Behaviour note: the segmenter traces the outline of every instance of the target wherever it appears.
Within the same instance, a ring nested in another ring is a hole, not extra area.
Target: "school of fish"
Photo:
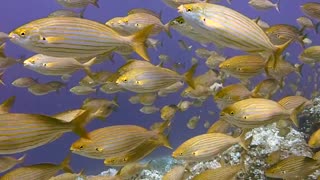
[[[245,156],[250,149],[250,139],[246,139],[246,133],[255,128],[276,122],[284,129],[291,127],[298,128],[301,124],[298,115],[307,107],[313,104],[312,99],[320,94],[317,84],[319,80],[320,44],[314,44],[308,35],[312,34],[319,38],[318,29],[320,22],[320,2],[304,2],[294,11],[300,11],[305,15],[296,19],[296,24],[270,24],[259,17],[248,17],[245,12],[239,12],[233,9],[231,0],[226,1],[228,5],[222,0],[163,0],[164,5],[176,10],[177,16],[165,23],[161,20],[165,11],[157,12],[144,8],[134,8],[121,16],[112,18],[103,23],[86,18],[86,9],[89,5],[99,10],[101,1],[96,0],[56,0],[63,8],[41,18],[32,20],[8,32],[0,32],[0,82],[3,87],[10,86],[27,89],[35,97],[42,96],[68,88],[71,93],[81,96],[88,96],[78,108],[70,109],[51,115],[20,112],[11,112],[12,107],[17,100],[15,96],[9,97],[0,105],[0,166],[1,180],[23,180],[74,179],[85,174],[85,170],[75,174],[70,164],[72,154],[101,161],[101,165],[120,167],[119,173],[109,179],[129,179],[133,175],[150,166],[150,162],[144,164],[138,163],[159,148],[167,148],[172,152],[171,156],[176,159],[183,160],[186,164],[175,166],[163,176],[163,180],[183,180],[189,175],[189,163],[211,160],[237,143],[243,150],[240,163],[235,165],[225,165],[216,169],[208,169],[193,177],[196,180],[227,180],[235,178],[239,172],[246,173]],[[292,179],[303,179],[320,168],[320,159],[315,151],[320,147],[320,128],[308,138],[308,144],[315,152],[314,158],[293,155],[281,160],[279,151],[270,154],[266,161],[271,163],[265,170],[265,176],[269,178]],[[85,128],[94,119],[105,120],[122,105],[117,98],[127,92],[135,93],[127,100],[132,104],[141,104],[140,112],[146,114],[159,114],[158,120],[149,128],[132,124],[110,125],[89,131]],[[194,107],[203,107],[206,101],[213,101],[220,112],[207,111],[214,117],[216,113],[219,117],[213,121],[203,120],[199,114],[185,120],[186,127],[193,131],[201,121],[208,132],[184,140],[180,145],[171,145],[170,138],[176,114],[188,111]],[[46,163],[22,165],[28,157],[28,151],[60,139],[64,134],[74,132],[79,138],[68,145],[70,152],[60,164]],[[163,32],[167,38],[174,38],[175,32],[191,41],[178,40],[177,43],[183,51],[193,52],[194,56],[189,57],[190,61],[184,60],[175,61],[168,55],[157,52],[159,47],[166,46],[158,36]],[[2,77],[13,64],[45,76],[61,76],[61,81],[39,82],[38,77],[22,76],[11,82],[2,81]],[[250,0],[245,4],[259,11],[274,11],[281,14],[281,2],[268,0]],[[5,55],[5,48],[10,42],[35,54],[30,57],[12,58]],[[315,72],[313,77],[308,77],[308,84],[313,90],[312,94],[306,94],[296,89],[306,67]],[[102,70],[101,63],[125,60],[114,72]],[[180,101],[160,107],[155,103],[159,99],[169,99],[171,94],[180,95]],[[68,83],[76,71],[82,71],[86,74],[75,87],[69,87]],[[297,45],[301,51],[298,57],[293,57],[286,51],[288,47]],[[99,93],[113,94],[115,99],[94,98],[90,95]],[[238,55],[230,57],[223,53],[227,49],[238,51]],[[202,73],[197,72],[200,66],[206,66],[206,71]],[[200,48],[194,49],[190,41],[199,44]],[[151,51],[157,53],[157,58],[149,55]],[[99,72],[91,69],[95,66],[100,66]],[[290,81],[289,75],[295,77],[295,83]],[[66,173],[57,176],[60,169]],[[280,94],[285,94],[280,98],[272,98]],[[291,89],[293,93],[283,93]],[[23,153],[19,158],[16,153]]]

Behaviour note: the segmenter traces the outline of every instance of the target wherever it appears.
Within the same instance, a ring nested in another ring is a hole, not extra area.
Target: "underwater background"
[[[10,112],[23,113],[42,114],[51,115],[71,109],[79,108],[87,97],[113,99],[116,94],[106,94],[98,90],[90,95],[76,95],[69,92],[70,88],[77,85],[80,79],[85,76],[84,71],[78,71],[72,75],[65,88],[56,93],[52,93],[42,96],[34,96],[25,89],[12,86],[11,82],[20,77],[34,77],[40,82],[47,82],[51,80],[61,81],[60,76],[45,76],[24,68],[22,64],[16,64],[6,70],[3,79],[5,86],[0,87],[1,94],[0,102],[11,96],[16,96],[16,101]],[[9,33],[16,28],[33,20],[45,17],[52,12],[64,8],[54,0],[2,0],[0,6],[0,32]],[[186,111],[176,113],[170,132],[170,141],[174,150],[186,140],[194,136],[205,133],[207,130],[203,125],[207,119],[211,124],[218,120],[220,111],[210,96],[201,107],[193,107]],[[89,5],[84,14],[85,18],[103,23],[114,17],[125,16],[131,8],[147,8],[161,14],[161,19],[164,24],[168,22],[179,15],[177,10],[167,6],[160,0],[127,0],[107,1],[99,0],[99,8]],[[88,132],[98,128],[114,125],[130,124],[142,126],[148,128],[154,123],[161,120],[159,112],[150,115],[144,114],[138,110],[143,106],[139,104],[132,104],[127,100],[136,93],[126,91],[117,93],[119,107],[104,121],[96,120],[91,122],[86,128]],[[179,73],[184,73],[191,65],[191,58],[196,56],[194,51],[202,45],[183,36],[171,28],[172,38],[168,38],[164,31],[154,38],[162,41],[162,45],[156,49],[148,49],[153,64],[159,64],[158,54],[165,54],[170,57],[171,61],[163,66],[170,68],[170,63],[179,62],[185,64],[185,68],[178,69]],[[227,6],[253,19],[259,17],[271,25],[284,23],[297,26],[296,19],[303,15],[299,6],[308,1],[298,0],[283,0],[280,4],[280,13],[274,9],[266,10],[257,10],[248,5],[247,1],[241,0],[235,0],[230,4],[222,0],[220,4]],[[53,142],[26,152],[27,156],[24,165],[46,162],[59,163],[68,155],[70,146],[79,137],[72,133],[65,133],[62,137]],[[84,168],[86,174],[97,174],[107,169],[101,160],[92,159],[73,154],[72,157],[71,166],[76,173]],[[304,65],[302,72],[303,75],[298,85],[298,89],[304,97],[311,98],[311,94],[314,90],[314,84],[319,83],[319,79],[308,80],[308,75],[312,78],[318,66],[312,68],[308,65]],[[92,66],[92,71],[98,71],[105,70],[114,72],[126,61],[116,53],[112,61],[108,61]],[[21,58],[27,58],[36,54],[7,41],[5,52],[8,57]],[[179,95],[183,89],[166,97],[158,97],[155,103],[157,107],[172,104],[177,104],[183,98]],[[297,43],[293,43],[287,50],[291,63],[299,62],[297,57],[304,49]],[[159,147],[146,158],[151,159],[171,155],[172,150],[164,147]],[[201,119],[196,129],[189,129],[186,125],[190,118],[200,115]],[[296,94],[286,85],[281,93],[277,93],[272,99],[277,100],[285,96]],[[309,30],[306,36],[312,40],[312,45],[320,45],[320,37],[313,32]],[[223,56],[230,57],[245,53],[227,48],[223,50]],[[204,60],[199,58],[199,64],[195,76],[207,71]],[[179,48],[178,40],[183,40],[193,48],[189,51]],[[294,83],[298,77],[294,72],[286,80],[286,84]],[[239,81],[230,77],[225,84],[230,84]],[[253,79],[255,85],[262,77]],[[214,111],[215,115],[210,115],[207,111]],[[210,45],[208,49],[214,50],[214,46]],[[141,59],[137,55],[133,54],[137,59]],[[18,157],[24,153],[14,155]]]

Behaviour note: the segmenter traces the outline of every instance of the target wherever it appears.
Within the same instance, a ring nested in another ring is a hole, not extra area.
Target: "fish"
[[[48,56],[41,54],[36,54],[23,62],[24,67],[44,75],[50,75],[57,76],[70,75],[79,70],[83,69],[88,75],[92,75],[90,68],[95,62],[96,58],[91,59],[91,60],[86,63],[82,64],[77,61],[76,59],[72,58],[61,58]]]
[[[178,6],[178,11],[187,22],[200,33],[205,34],[208,39],[213,42],[216,46],[221,47],[226,47],[234,49],[238,49],[250,53],[258,53],[275,58],[279,56],[283,51],[291,42],[287,42],[287,43],[280,46],[277,46],[272,43],[264,32],[257,24],[247,17],[238,12],[226,7],[220,5],[207,3],[196,3],[192,4],[186,4]]]
[[[162,180],[183,180],[183,179],[187,173],[185,172],[186,170],[186,166],[184,165],[175,165],[175,166],[171,168],[168,172],[163,175]]]
[[[151,36],[159,34],[163,30],[167,33],[170,38],[171,34],[169,29],[169,25],[167,24],[164,25],[161,21],[158,16],[154,16],[153,14],[149,13],[139,12],[141,13],[133,13],[120,19],[117,24],[113,24],[119,26],[119,27],[115,29],[121,29],[126,31],[130,34],[136,33],[137,32],[148,26],[153,24],[154,26],[150,34]]]
[[[233,145],[238,143],[245,149],[247,149],[247,145],[245,144],[244,133],[236,138],[233,137],[225,134],[217,133],[209,133],[205,134],[202,134],[191,138],[182,143],[172,154],[172,158],[188,161],[194,162],[199,161],[205,161],[209,160],[213,158],[220,153],[221,153],[228,149]]]
[[[222,119],[220,119],[218,120],[211,125],[208,130],[207,133],[220,133],[227,134],[232,127],[232,125],[226,121]]]
[[[232,84],[224,87],[215,93],[213,97],[214,102],[215,102],[219,109],[223,109],[228,106],[234,103],[251,97],[252,93],[252,92],[247,89],[243,84],[239,84],[239,83],[237,84]]]
[[[12,42],[28,50],[49,56],[60,57],[71,57],[76,58],[96,56],[116,49],[119,47],[126,47],[134,49],[140,56],[146,60],[150,60],[145,47],[145,42],[153,28],[153,25],[148,26],[135,34],[130,36],[122,36],[107,26],[90,20],[72,17],[51,17],[49,18],[44,18],[32,21],[12,31],[9,35],[11,42]]]
[[[167,121],[171,121],[175,115],[175,114],[178,110],[178,107],[176,105],[172,104],[173,105],[166,105],[161,108],[160,112],[160,116],[162,120]]]
[[[303,50],[303,51],[299,56],[299,60],[304,63],[308,64],[312,64],[310,65],[314,66],[314,64],[320,62],[320,46],[313,46],[309,47]]]
[[[295,126],[299,127],[299,122],[297,118],[297,114],[301,111],[301,105],[295,109],[287,110],[281,105],[275,101],[267,99],[259,98],[249,98],[237,102],[223,109],[220,114],[220,119],[226,120],[228,122],[238,127],[245,128],[254,128],[263,125],[278,121],[281,119],[291,119]]]
[[[309,106],[313,104],[312,102],[313,101],[305,98],[306,97],[300,96],[296,95],[298,96],[287,96],[279,100],[278,103],[288,110],[291,109],[297,108],[299,106],[303,104],[304,105],[300,108],[303,108],[307,106]]]
[[[37,83],[38,83],[37,79],[35,79],[31,77],[20,77],[22,78],[18,78],[11,83],[13,86],[22,88],[26,87],[27,88]]]
[[[268,156],[265,161],[267,164],[272,165],[280,161],[281,155],[281,151],[280,149],[275,151],[274,151],[268,155]]]
[[[200,115],[198,116],[194,116],[189,119],[187,123],[187,127],[190,129],[195,129],[200,119]]]
[[[2,173],[11,169],[15,166],[24,162],[26,155],[25,153],[23,156],[17,159],[13,157],[9,156],[4,156],[0,157],[0,172]]]
[[[305,16],[302,16],[296,19],[296,20],[298,24],[299,24],[302,29],[306,28],[310,29],[314,29],[317,34],[318,32],[318,28],[319,24],[317,23],[318,24],[314,24],[312,20]]]
[[[264,58],[258,55],[242,55],[238,56],[235,56],[226,60],[219,64],[219,66],[220,70],[224,72],[233,77],[237,78],[241,81],[245,83],[246,82],[251,78],[260,74],[264,71],[265,66],[265,62],[266,62]]]
[[[318,161],[308,157],[300,156],[291,156],[287,158],[280,161],[274,165],[269,168],[265,170],[265,175],[268,177],[272,178],[291,179],[303,179],[314,171],[318,169],[319,169],[320,165]]]
[[[210,87],[205,86],[196,84],[195,87],[196,88],[187,87],[181,94],[182,97],[186,97],[194,99],[203,100],[207,99],[208,97],[212,95],[213,91]],[[195,105],[194,103],[193,105]]]
[[[88,138],[81,138],[77,140],[72,144],[70,148],[71,152],[79,155],[95,159],[106,159],[104,158],[120,155],[129,151],[137,147],[141,144],[147,141],[157,142],[162,145],[170,148],[171,146],[167,138],[163,133],[167,127],[165,123],[164,125],[154,130],[148,130],[142,127],[133,125],[117,125],[96,129],[88,133]]]
[[[133,95],[135,96],[131,96],[128,100],[131,104],[136,104],[140,103],[140,99],[139,95]]]
[[[316,152],[313,156],[313,159],[318,160],[320,160],[320,151]]]
[[[310,17],[315,19],[320,20],[320,12],[319,14],[320,7],[320,3],[316,2],[307,2],[300,6],[301,9],[303,13]]]
[[[0,114],[4,114],[9,113],[12,108],[13,104],[14,105],[16,98],[16,96],[12,96],[3,101],[0,105]]]
[[[193,103],[189,101],[183,101],[181,100],[178,104],[177,106],[179,110],[179,111],[183,112],[189,109],[190,107]]]
[[[74,94],[79,95],[87,95],[92,93],[96,93],[97,91],[96,89],[86,86],[75,86],[73,87],[69,90],[69,91]]]
[[[118,176],[124,179],[130,178],[135,175],[139,173],[144,169],[147,169],[150,165],[150,160],[149,162],[141,164],[142,163],[132,163],[128,164],[123,167],[117,172],[116,176]]]
[[[217,69],[218,65],[225,61],[226,59],[227,58],[215,52],[211,52],[213,53],[206,59],[205,63],[207,66],[208,67],[211,69]]]
[[[58,3],[64,7],[69,8],[85,8],[90,4],[94,5],[94,6],[99,8],[98,1],[99,0],[71,0],[73,1],[67,0],[56,0]]]
[[[60,10],[58,10],[53,12],[48,15],[48,17],[72,17],[83,18],[83,16],[84,10],[79,13],[75,12],[76,11],[62,9]]]
[[[313,133],[310,137],[309,141],[308,142],[309,147],[313,148],[317,148],[320,147],[320,130],[318,129],[317,131],[313,132]]]
[[[39,96],[45,95],[49,93],[57,91],[56,90],[56,89],[49,85],[47,84],[37,83],[35,84],[34,84],[28,87],[28,91],[34,95]]]
[[[270,61],[268,61],[265,67],[265,71],[268,76],[275,79],[279,81],[281,87],[283,87],[284,81],[284,80],[286,77],[287,76],[293,72],[294,72],[300,77],[302,77],[302,69],[304,65],[305,64],[292,64],[281,57],[276,61],[278,62],[276,66],[273,66],[274,62]]]
[[[237,164],[239,165],[235,165],[229,166],[219,167],[215,169],[208,169],[196,175],[193,179],[196,180],[201,180],[208,179],[206,180],[212,179],[227,180],[232,179],[236,177],[237,173],[241,171],[242,168],[243,170],[243,165],[241,164]]]
[[[194,85],[192,78],[193,75],[197,66],[197,64],[191,67],[185,74],[181,75],[176,72],[166,68],[156,67],[157,66],[135,69],[131,70],[125,73],[118,78],[116,82],[119,86],[130,91],[138,93],[150,93],[159,91],[159,90],[170,86],[179,81],[183,80],[187,82],[192,88]]]
[[[144,106],[140,109],[140,113],[141,112],[145,114],[152,114],[157,112],[161,109],[155,106]]]
[[[195,27],[194,29],[187,21],[186,22],[182,16],[178,16],[170,21],[168,26],[178,32],[182,35],[187,37],[197,42],[198,42],[204,46],[207,46],[210,42],[211,41],[202,34],[196,31]]]
[[[139,98],[139,101],[142,105],[147,106],[151,106],[155,102],[157,98],[157,94],[155,93],[141,93],[143,94],[138,94]]]
[[[73,172],[69,164],[71,159],[71,156],[67,156],[60,164],[44,163],[21,167],[15,169],[7,173],[1,177],[0,176],[0,180],[9,180],[7,179],[14,180],[19,180],[24,179],[33,180],[48,179],[52,177],[56,174],[57,174],[59,170],[65,170],[63,171],[72,173]]]
[[[278,24],[274,25],[265,30],[265,32],[270,39],[271,42],[276,45],[280,45],[284,44],[290,40],[299,42],[299,43],[304,49],[305,45],[303,41],[306,37],[305,33],[304,35],[303,32],[304,28],[300,29],[300,30],[294,26],[293,25],[283,24]]]
[[[217,53],[215,51],[211,51],[205,48],[199,48],[195,50],[196,55],[200,58],[205,59],[209,58],[213,53]]]
[[[83,101],[83,106],[82,104],[81,109],[85,110],[89,112],[93,118],[97,118],[101,120],[103,120],[110,116],[112,112],[116,110],[117,107],[119,107],[117,97],[116,95],[113,100],[110,101],[110,100],[102,98],[88,98]]]
[[[59,81],[50,81],[46,83],[45,84],[45,85],[49,85],[54,91],[59,92],[60,89],[66,87],[66,84]]]
[[[0,114],[0,154],[13,154],[23,152],[44,145],[57,139],[63,134],[71,131],[75,133],[84,138],[88,138],[86,131],[84,128],[84,122],[88,116],[88,113],[84,113],[76,118],[70,122],[65,122],[46,115],[34,114],[10,113]]]
[[[279,12],[280,12],[279,7],[280,0],[276,3],[272,3],[272,1],[268,0],[250,0],[248,3],[248,4],[256,9],[261,10],[265,10],[269,9],[274,8]]]
[[[269,99],[279,90],[281,86],[282,86],[278,80],[272,78],[268,78],[268,79],[263,80],[256,85],[251,92],[252,92],[252,97],[257,97]]]

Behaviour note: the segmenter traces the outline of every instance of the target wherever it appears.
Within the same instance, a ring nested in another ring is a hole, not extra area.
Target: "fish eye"
[[[94,150],[99,151],[99,148],[97,148]]]
[[[45,63],[43,63],[43,66],[46,67],[48,65]]]
[[[191,12],[192,10],[192,8],[187,8],[186,10],[187,12]]]
[[[34,60],[30,60],[30,63],[35,64],[35,61]]]
[[[281,173],[284,174],[287,172],[285,170],[281,170]]]
[[[47,39],[45,37],[41,37],[43,38],[41,39],[45,41]]]
[[[79,148],[79,149],[83,149],[84,147],[82,144]]]
[[[232,115],[234,115],[234,112],[232,111],[229,113]]]
[[[178,154],[181,156],[184,154],[182,152]]]
[[[247,119],[247,116],[245,116],[242,118]]]
[[[206,18],[201,19],[205,22],[206,20]]]
[[[140,25],[137,23],[134,25],[138,27]]]
[[[127,79],[125,79],[122,81],[127,82]]]
[[[26,33],[24,31],[20,33],[21,36],[25,36]]]

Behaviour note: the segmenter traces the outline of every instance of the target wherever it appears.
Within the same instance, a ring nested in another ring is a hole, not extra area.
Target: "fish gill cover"
[[[0,179],[100,179],[104,178],[117,179],[229,179],[236,177],[243,179],[262,179],[271,178],[294,179],[316,179],[319,174],[320,164],[317,151],[320,146],[319,103],[320,44],[318,30],[320,19],[320,3],[308,1],[284,1],[258,0],[243,1],[219,0],[160,0],[156,1],[134,0],[129,1],[67,0],[30,0],[23,3],[19,0],[2,0],[0,8],[0,67],[1,71],[0,140]],[[58,176],[60,169],[66,173]]]

